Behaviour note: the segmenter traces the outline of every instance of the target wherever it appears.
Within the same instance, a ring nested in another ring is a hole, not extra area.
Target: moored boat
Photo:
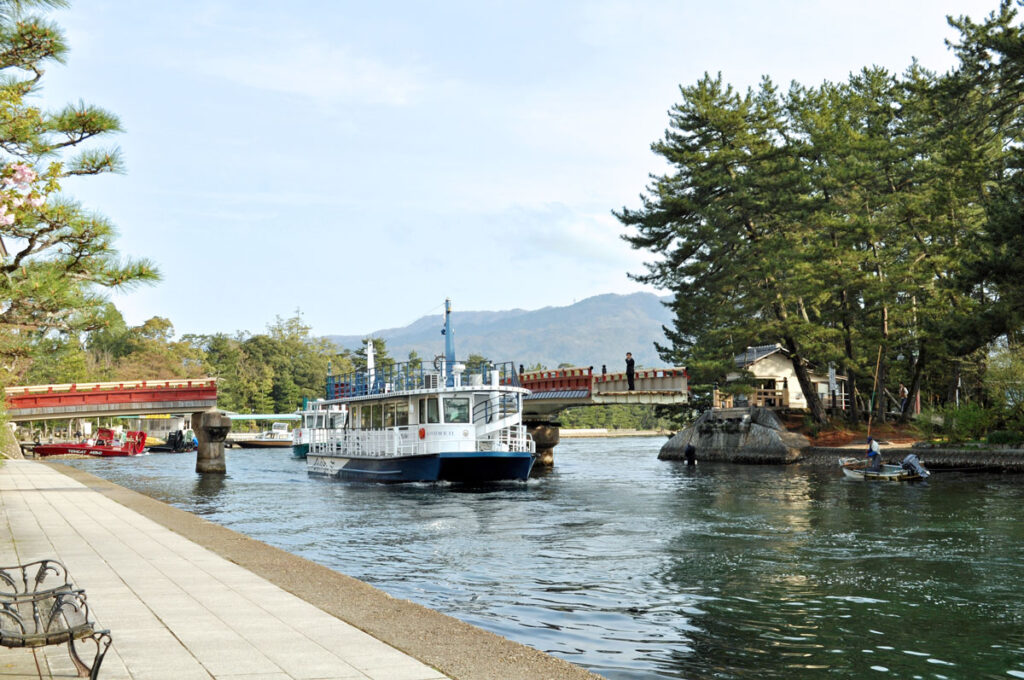
[[[159,445],[149,446],[148,450],[153,453],[183,453],[195,451],[197,447],[197,442],[193,430],[190,429],[186,430],[177,430],[169,433],[167,439],[164,443]]]
[[[277,448],[288,447],[292,445],[292,434],[288,428],[287,423],[281,422],[274,422],[271,430],[262,432],[254,437],[233,439],[234,444],[243,448]]]
[[[298,412],[300,425],[292,430],[292,453],[295,458],[306,459],[313,431],[317,429],[324,429],[327,425],[327,418],[332,417],[332,412],[345,410],[343,406],[335,405],[327,409],[322,405],[324,400],[320,399],[313,402],[305,400],[302,408]]]
[[[908,454],[900,465],[890,464],[883,464],[879,470],[870,470],[866,459],[858,457],[847,457],[839,459],[839,464],[845,476],[854,479],[868,481],[918,481],[928,478],[931,474],[921,463],[916,455]]]
[[[307,472],[343,480],[379,482],[484,482],[527,479],[534,463],[535,445],[522,423],[522,401],[529,391],[519,386],[513,363],[468,365],[455,360],[450,301],[445,301],[445,354],[436,358],[432,368],[413,362],[375,368],[372,341],[367,343],[366,368],[346,376],[327,376],[327,399],[311,403],[312,427],[304,423],[303,429],[308,436]]]
[[[125,433],[125,441],[121,442],[119,436],[112,429],[100,428],[95,439],[81,442],[67,442],[36,445],[33,449],[34,455],[38,457],[61,455],[85,455],[101,457],[115,457],[139,455],[145,451],[146,433],[139,431],[129,431]]]

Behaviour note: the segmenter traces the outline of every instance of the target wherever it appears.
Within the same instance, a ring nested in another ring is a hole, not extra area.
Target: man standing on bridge
[[[635,391],[635,386],[634,382],[635,362],[630,352],[626,352],[626,374],[629,391]]]

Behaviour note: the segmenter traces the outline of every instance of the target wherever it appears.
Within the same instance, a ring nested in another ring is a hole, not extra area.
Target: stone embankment
[[[964,470],[981,471],[1024,472],[1024,449],[1003,447],[940,448],[927,446],[900,446],[890,447],[882,446],[882,455],[886,462],[897,463],[907,455],[913,453],[931,470]],[[865,446],[840,448],[824,447],[808,447],[801,452],[799,463],[835,466],[839,457],[864,455]]]
[[[863,443],[840,447],[812,446],[805,436],[787,431],[773,411],[756,407],[750,408],[718,409],[704,413],[694,424],[672,437],[659,451],[659,460],[684,460],[687,445],[694,445],[697,460],[702,461],[759,464],[785,464],[796,463],[836,467],[839,457],[863,456],[867,446]],[[984,470],[1014,472],[1024,472],[1024,447],[965,446],[958,448],[900,444],[886,447],[883,441],[882,454],[887,462],[898,462],[912,452],[931,470]]]

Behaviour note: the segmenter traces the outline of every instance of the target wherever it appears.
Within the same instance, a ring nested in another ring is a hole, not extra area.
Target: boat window
[[[383,424],[382,409],[382,405],[378,404],[372,405],[371,418],[371,423],[370,425],[372,429],[382,429]]]
[[[446,423],[470,423],[469,416],[470,411],[469,406],[469,399],[464,397],[456,398],[444,398],[444,418]]]
[[[371,426],[371,419],[370,415],[371,409],[370,405],[365,405],[360,408],[360,421],[357,426],[361,429],[369,429]]]
[[[437,399],[433,397],[419,399],[419,423],[421,424],[440,423]]]
[[[405,426],[409,424],[409,406],[408,402],[400,402],[396,406],[395,424],[399,426]]]
[[[395,403],[389,403],[384,405],[384,427],[387,428],[394,427],[395,423]]]

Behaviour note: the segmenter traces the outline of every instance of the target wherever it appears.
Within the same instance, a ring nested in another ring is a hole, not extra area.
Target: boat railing
[[[477,451],[535,451],[534,443],[525,426],[513,425],[499,429],[488,438],[482,438],[474,442],[456,438],[448,439],[418,439],[413,428],[398,427],[382,430],[310,430],[310,453],[316,453],[374,457],[412,456],[434,454],[454,447],[463,447],[469,444]],[[403,432],[408,436],[402,437]]]
[[[482,451],[502,451],[535,453],[535,444],[526,427],[521,425],[514,425],[499,429],[493,438],[478,439],[477,450]]]
[[[514,393],[499,393],[476,404],[473,409],[472,416],[472,422],[477,425],[491,422],[519,414],[519,395]]]
[[[452,367],[441,359],[435,361],[433,366],[426,365],[421,361],[405,362],[383,365],[370,370],[365,369],[337,376],[328,375],[326,383],[326,399],[336,399],[426,389],[435,389],[445,384],[450,374],[454,374]],[[491,385],[491,371],[498,371],[498,385],[520,387],[519,380],[513,362],[454,362],[465,367],[460,374],[460,381],[462,386]]]

